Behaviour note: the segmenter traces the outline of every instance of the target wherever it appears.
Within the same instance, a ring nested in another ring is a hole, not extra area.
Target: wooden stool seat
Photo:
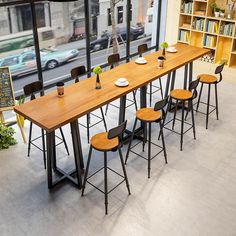
[[[202,74],[197,76],[199,77],[197,78],[200,78],[200,82],[208,84],[215,83],[217,82],[217,77],[213,75],[206,74]]]
[[[172,90],[170,93],[171,98],[173,98],[179,100],[187,100],[192,98],[192,92],[188,90],[180,89],[174,89],[176,90]]]
[[[160,119],[161,117],[161,113],[160,111],[156,111],[152,108],[143,108],[139,110],[136,113],[136,115],[137,119],[138,119],[145,122],[153,122]]]
[[[119,143],[118,137],[112,139],[108,139],[108,134],[107,132],[104,132],[97,134],[92,137],[91,139],[91,143],[92,147],[96,149],[96,150],[103,151],[109,151],[117,147],[118,147]]]

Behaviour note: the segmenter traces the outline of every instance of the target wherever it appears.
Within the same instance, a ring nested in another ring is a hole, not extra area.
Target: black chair
[[[163,94],[162,83],[161,78],[158,78],[159,84],[159,86],[154,85],[152,81],[149,86],[149,90],[148,95],[149,93],[149,99],[150,105],[151,107],[152,99],[152,95],[157,92],[160,91],[161,93],[161,97],[163,100]],[[147,44],[142,44],[138,46],[138,52],[140,57],[142,57],[143,53],[147,52],[148,51],[148,47]],[[153,92],[153,88],[155,89]]]
[[[96,115],[97,114],[90,113],[86,115],[87,120],[85,125],[81,123],[79,123],[79,124],[87,129],[87,138],[89,144],[90,134],[90,128],[91,128],[96,125],[97,125],[102,122],[104,123],[105,130],[107,131],[107,127],[104,114],[102,107],[100,109],[101,113],[101,117]],[[71,70],[71,78],[75,80],[75,83],[78,83],[79,81],[79,77],[86,74],[86,70],[84,66],[78,66],[80,67],[76,67]],[[90,121],[91,115],[99,119],[96,123],[92,124],[91,123]]]
[[[217,67],[215,71],[215,75],[205,74],[202,74],[197,77],[200,79],[201,86],[198,100],[196,110],[198,112],[200,102],[201,103],[207,105],[207,109],[206,113],[200,112],[206,115],[206,129],[208,129],[208,126],[209,114],[216,110],[216,114],[217,120],[219,119],[218,115],[219,111],[218,106],[218,97],[217,88],[217,84],[222,81],[223,78],[222,73],[225,63],[223,63]],[[208,92],[207,103],[203,102],[201,102],[201,98],[203,87],[204,84],[208,85]],[[211,85],[215,85],[215,106],[210,104]],[[218,73],[220,77],[218,81],[216,74],[217,76],[218,75]],[[210,107],[214,107],[213,108],[210,112]]]
[[[183,142],[183,135],[191,129],[193,129],[194,140],[196,138],[195,123],[194,119],[193,106],[193,101],[197,96],[197,87],[199,83],[199,79],[198,79],[194,81],[193,81],[189,84],[189,88],[188,90],[182,89],[175,89],[170,92],[170,99],[168,104],[167,113],[171,110],[173,100],[175,100],[174,112],[174,116],[171,120],[166,123],[165,122],[166,117],[165,116],[164,123],[164,128],[165,128],[180,135],[181,136],[180,143],[180,149],[182,152]],[[181,123],[181,131],[180,133],[174,130],[176,120],[179,120]],[[180,106],[182,111],[182,115],[181,119],[177,119],[176,116],[177,110]],[[191,112],[192,120],[192,124],[188,123],[186,120],[188,112]],[[186,112],[186,117],[184,117],[185,105],[187,103],[188,103],[187,114]],[[184,123],[188,124],[190,126],[185,132],[184,130]],[[172,129],[168,128],[167,126],[172,120]]]
[[[128,150],[126,156],[125,164],[127,163],[128,157],[130,152],[131,152],[137,155],[146,160],[148,160],[148,178],[150,178],[151,162],[152,159],[158,155],[163,151],[164,152],[165,162],[167,165],[167,156],[163,132],[162,121],[165,117],[165,113],[164,109],[167,104],[168,100],[168,97],[160,101],[155,104],[154,108],[143,108],[137,111],[132,133],[130,141],[128,146]],[[154,123],[159,123],[160,128],[160,132],[162,140],[162,147],[152,142],[151,137],[151,124]],[[142,122],[144,126],[144,131],[143,140],[137,143],[133,146],[131,147],[137,123],[138,120]],[[145,143],[148,142],[148,158],[146,158],[138,153],[132,150],[135,147],[142,142],[143,144],[143,153],[145,148]],[[161,149],[158,153],[153,156],[151,156],[151,143]],[[147,139],[147,124],[149,124],[148,130],[149,128],[148,141]]]
[[[117,65],[118,65],[120,60],[120,56],[117,52],[117,54],[113,54],[109,56],[108,57],[108,64],[110,67],[110,69],[112,69]],[[126,108],[131,107],[129,106],[135,105],[135,108],[137,111],[138,107],[137,109],[137,104],[136,100],[135,91],[132,91],[133,95],[133,100],[127,99],[130,103],[131,102],[130,104],[126,106]],[[110,103],[111,104],[107,104],[106,107],[105,115],[107,115],[107,113],[109,105],[110,105],[119,109],[120,107],[114,104]]]
[[[37,138],[32,139],[32,130],[33,124],[34,123],[30,122],[29,136],[28,145],[28,156],[30,156],[31,145],[32,145],[38,149],[43,152],[44,166],[45,170],[46,168],[46,155],[45,140],[44,136],[45,134],[43,129],[41,129],[41,136],[35,137]],[[37,93],[43,91],[43,83],[40,81],[36,81],[24,86],[24,88],[23,88],[25,96],[30,96],[31,101],[32,100],[36,99],[35,93]],[[69,156],[69,152],[67,144],[63,133],[62,128],[59,128],[61,134],[61,138],[57,136],[56,137],[61,140],[56,146],[60,145],[60,144],[64,143],[67,153]],[[34,141],[39,140],[37,139],[42,138],[42,148],[41,148],[34,143]]]
[[[82,197],[84,194],[84,192],[85,188],[87,182],[105,195],[105,214],[109,213],[108,212],[108,194],[111,192],[122,183],[123,183],[125,180],[129,195],[130,193],[130,189],[123,158],[121,149],[122,145],[122,141],[121,138],[125,130],[127,121],[126,121],[120,125],[119,126],[112,129],[107,132],[100,133],[95,135],[91,138],[91,143],[88,158],[85,174],[84,179],[82,191]],[[88,178],[88,174],[90,163],[93,148],[94,149],[98,151],[104,152],[104,166],[93,174],[91,174]],[[117,151],[118,150],[122,167],[124,176],[123,176],[107,166],[107,153],[111,151],[113,152]],[[114,187],[108,192],[107,175],[107,171],[108,169],[123,178],[123,179],[119,184]],[[95,186],[90,182],[87,180],[93,176],[103,169],[104,169],[104,191]]]

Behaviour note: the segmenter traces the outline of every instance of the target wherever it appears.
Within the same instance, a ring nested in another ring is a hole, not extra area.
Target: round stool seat
[[[137,119],[138,119],[145,122],[153,122],[161,118],[161,114],[160,111],[156,111],[152,108],[143,108],[139,110],[136,113],[136,115]]]
[[[103,151],[109,151],[115,148],[119,145],[119,141],[118,137],[112,139],[108,139],[108,134],[107,132],[103,132],[98,134],[97,134],[92,137],[91,139],[91,143],[92,147],[98,150]]]
[[[217,82],[217,77],[213,75],[206,74],[205,74],[198,75],[198,78],[200,78],[200,82],[209,84]]]
[[[187,100],[191,98],[192,98],[192,92],[188,90],[182,89],[174,89],[176,90],[172,90],[170,93],[170,96],[175,99],[178,100]]]

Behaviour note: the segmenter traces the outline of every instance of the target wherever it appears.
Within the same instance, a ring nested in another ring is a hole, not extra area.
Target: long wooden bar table
[[[49,189],[64,179],[68,179],[76,184],[80,189],[82,185],[82,170],[84,166],[82,150],[79,129],[77,119],[102,106],[120,98],[120,102],[119,123],[123,122],[125,118],[125,112],[126,94],[141,87],[140,93],[141,101],[140,107],[146,107],[146,86],[151,82],[163,76],[168,74],[166,86],[165,95],[168,95],[169,89],[174,87],[175,73],[178,68],[185,66],[184,83],[183,87],[186,88],[188,82],[192,81],[192,62],[197,59],[208,53],[208,49],[199,48],[182,44],[176,44],[177,53],[166,53],[166,60],[163,69],[157,68],[157,59],[161,54],[161,50],[150,54],[145,57],[147,64],[143,65],[139,65],[132,61],[126,64],[120,65],[111,70],[102,73],[100,77],[102,89],[98,90],[95,89],[95,76],[72,85],[65,87],[65,95],[61,98],[57,97],[57,92],[55,91],[14,108],[16,112],[34,123],[46,131],[47,147],[47,164],[48,186]],[[70,123],[71,129],[76,170],[70,173],[65,173],[56,166],[55,137],[55,129]],[[120,77],[125,78],[129,81],[128,87],[117,87],[114,83]],[[52,169],[62,175],[62,177],[53,182],[52,177]],[[72,174],[76,174],[77,181],[72,178]]]

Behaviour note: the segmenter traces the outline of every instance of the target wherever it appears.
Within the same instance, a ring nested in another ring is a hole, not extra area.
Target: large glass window
[[[45,28],[41,28],[38,30],[39,34],[39,43],[41,54],[41,62],[43,70],[43,77],[45,85],[51,84],[69,77],[71,69],[80,65],[86,65],[85,34],[85,30],[84,1],[78,1],[74,2],[52,2],[48,3],[47,8],[50,9],[49,22],[51,22],[51,26]],[[37,22],[39,22],[41,18],[37,13]]]
[[[36,56],[34,48],[34,42],[32,28],[32,16],[31,11],[30,4],[25,4],[21,5],[17,5],[6,7],[0,7],[0,20],[1,24],[0,39],[0,66],[8,66],[11,72],[13,81],[13,86],[16,94],[21,93],[23,86],[31,82],[38,80],[38,76],[34,74],[37,70],[36,63]]]

